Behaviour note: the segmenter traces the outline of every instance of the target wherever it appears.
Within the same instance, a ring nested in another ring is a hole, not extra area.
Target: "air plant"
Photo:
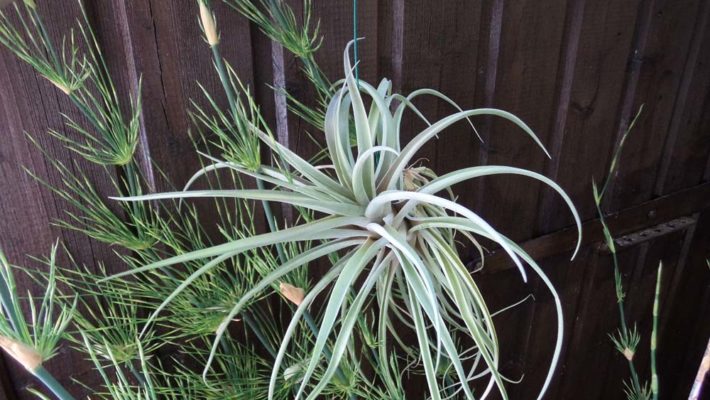
[[[121,198],[126,201],[197,198],[233,198],[277,202],[314,211],[319,218],[302,224],[171,257],[113,276],[117,278],[196,260],[209,260],[189,276],[156,310],[149,319],[155,318],[174,298],[205,274],[213,273],[224,260],[251,250],[278,244],[311,241],[320,243],[290,259],[268,275],[242,297],[220,324],[204,373],[208,372],[213,358],[231,321],[241,313],[253,298],[288,273],[310,262],[335,253],[342,254],[322,279],[314,285],[298,307],[284,336],[272,372],[269,393],[273,394],[289,342],[302,317],[319,294],[332,285],[331,293],[321,320],[316,341],[296,395],[301,398],[323,357],[331,334],[336,333],[332,353],[326,357],[327,371],[305,398],[314,399],[319,395],[334,375],[351,339],[357,318],[374,292],[379,312],[379,353],[382,359],[388,359],[387,333],[395,334],[395,318],[415,328],[430,393],[433,399],[441,398],[442,387],[437,375],[437,366],[447,359],[458,376],[458,388],[471,398],[470,379],[489,375],[485,395],[495,387],[507,398],[503,377],[499,372],[499,347],[491,315],[471,275],[457,254],[455,240],[457,232],[479,247],[476,236],[494,241],[508,254],[526,279],[523,261],[528,263],[553,293],[557,308],[559,327],[556,347],[542,392],[546,391],[559,355],[562,333],[562,317],[559,299],[549,280],[535,262],[519,247],[472,211],[451,200],[437,194],[460,182],[478,177],[500,174],[523,175],[543,182],[558,192],[568,205],[579,228],[579,218],[569,198],[554,182],[536,172],[505,166],[484,166],[462,169],[439,177],[429,170],[423,173],[411,163],[420,148],[455,122],[478,116],[496,116],[516,124],[545,150],[530,128],[513,114],[495,109],[460,111],[431,124],[403,147],[400,143],[400,123],[406,108],[416,109],[407,99],[390,93],[390,82],[385,80],[376,88],[354,78],[347,48],[343,59],[346,77],[329,104],[325,119],[325,134],[330,165],[315,166],[280,144],[257,124],[248,124],[249,131],[272,150],[277,167],[248,168],[237,160],[219,160],[198,172],[197,177],[217,168],[226,168],[272,185],[273,189],[199,190],[163,193]],[[452,332],[472,339],[477,351],[473,369],[466,371]],[[356,134],[356,152],[350,146],[350,131]],[[372,104],[367,112],[362,95],[370,96]],[[483,367],[475,369],[481,359]],[[404,312],[392,312],[403,307]]]

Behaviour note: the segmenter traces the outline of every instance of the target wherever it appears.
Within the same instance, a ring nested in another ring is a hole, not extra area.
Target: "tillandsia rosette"
[[[441,399],[461,392],[468,399],[487,397],[495,388],[506,398],[505,379],[499,371],[500,349],[491,313],[472,275],[459,257],[456,247],[457,234],[471,242],[483,254],[480,237],[495,243],[512,259],[526,282],[528,265],[552,292],[557,311],[558,329],[555,348],[540,396],[546,393],[561,351],[563,328],[561,302],[553,286],[538,264],[518,245],[498,231],[476,213],[456,202],[450,193],[453,185],[470,179],[499,174],[521,175],[538,180],[558,192],[572,212],[581,239],[581,221],[569,197],[558,185],[543,175],[524,169],[499,165],[476,166],[437,176],[434,171],[416,164],[415,157],[419,149],[454,123],[482,116],[500,117],[518,126],[547,154],[534,132],[516,116],[502,110],[486,108],[458,111],[435,122],[429,122],[411,102],[416,96],[431,95],[453,104],[451,100],[435,90],[423,89],[406,96],[391,93],[391,82],[385,79],[376,87],[355,78],[347,47],[344,54],[345,79],[337,83],[323,122],[328,156],[320,165],[314,165],[276,141],[260,123],[247,118],[246,133],[257,138],[272,150],[273,165],[252,166],[235,158],[224,160],[205,155],[213,162],[198,172],[190,182],[215,170],[228,170],[267,184],[272,188],[229,190],[188,190],[120,198],[131,202],[166,199],[207,198],[234,198],[279,203],[311,211],[313,216],[304,223],[173,256],[108,278],[112,279],[188,262],[204,260],[151,315],[149,322],[194,281],[220,267],[224,261],[254,249],[308,241],[315,244],[281,263],[241,297],[219,324],[204,375],[208,372],[228,327],[264,291],[278,286],[284,276],[318,259],[328,257],[333,265],[302,298],[285,332],[273,366],[268,397],[273,398],[289,343],[317,296],[330,288],[309,359],[299,370],[300,380],[294,398],[317,399],[337,372],[339,364],[350,348],[359,315],[369,306],[379,311],[376,326],[378,359],[389,360],[391,352],[402,350],[419,358],[424,369],[431,399]],[[408,109],[427,122],[427,127],[405,145],[401,143],[402,117]],[[397,335],[401,325],[415,330],[419,349],[410,349]],[[458,382],[442,382],[441,368],[454,370]],[[382,383],[395,389],[398,381],[386,367]],[[477,397],[471,388],[474,380],[486,379],[485,390]],[[325,357],[325,371],[319,371],[317,383],[312,379]],[[472,342],[471,348],[461,349],[461,342]]]

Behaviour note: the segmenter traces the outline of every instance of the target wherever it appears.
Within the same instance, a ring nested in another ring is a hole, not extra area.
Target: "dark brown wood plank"
[[[557,321],[555,305],[551,294],[548,289],[530,269],[532,293],[535,299],[531,304],[534,309],[534,313],[527,326],[522,327],[523,331],[527,330],[525,345],[518,349],[521,362],[521,369],[518,374],[523,377],[523,383],[513,386],[510,398],[534,398],[541,389],[546,378],[553,353],[557,332]],[[545,398],[557,398],[556,391],[559,385],[567,376],[566,355],[575,350],[569,347],[578,320],[577,315],[580,305],[580,295],[585,285],[592,264],[594,247],[587,247],[579,258],[572,262],[565,256],[557,256],[546,259],[540,264],[559,294],[563,310],[563,319],[564,325],[562,351],[555,375]]]
[[[596,261],[590,264],[588,273],[585,277],[579,305],[576,314],[577,320],[570,335],[569,344],[564,360],[564,373],[559,386],[556,398],[602,399],[603,385],[589,385],[589,379],[603,377],[609,361],[617,355],[608,336],[618,325],[618,312],[614,289],[614,275],[610,255],[598,254],[591,258]],[[629,283],[630,277],[639,256],[639,248],[632,248],[619,253],[620,268],[626,285]]]
[[[710,207],[710,184],[705,183],[692,188],[679,191],[629,208],[607,216],[607,222],[614,233],[620,235],[639,230],[683,216],[692,214]],[[571,254],[577,242],[577,228],[566,228],[559,231],[530,240],[522,243],[522,247],[535,259],[541,259],[561,253]],[[583,227],[582,243],[584,245],[602,241],[603,235],[598,218],[584,222]],[[487,272],[492,272],[513,267],[504,254],[496,253],[486,258]]]
[[[583,219],[593,218],[596,212],[591,191],[592,179],[601,180],[605,176],[609,161],[610,151],[615,139],[616,118],[622,95],[623,84],[630,54],[634,27],[638,6],[638,1],[622,1],[584,1],[580,23],[571,17],[568,36],[575,34],[574,27],[578,29],[576,45],[568,44],[565,62],[571,62],[569,82],[560,82],[561,87],[556,119],[550,143],[553,158],[547,161],[545,174],[553,179],[569,194]],[[568,214],[560,211],[567,207],[554,191],[545,189],[541,198],[539,218],[539,233],[547,233],[568,225],[570,221]]]
[[[643,5],[646,18],[637,26],[637,38],[634,46],[632,62],[626,85],[624,102],[621,111],[621,121],[617,135],[621,135],[630,121],[643,103],[644,115],[627,142],[623,159],[620,163],[618,177],[614,182],[612,195],[608,198],[613,209],[624,208],[652,198],[655,182],[669,129],[673,107],[678,96],[680,85],[690,48],[690,44],[697,19],[702,16],[699,6],[703,2],[695,0],[681,1],[649,1]]]
[[[559,67],[566,16],[569,11],[569,3],[560,1],[539,2],[529,1],[504,2],[503,8],[498,65],[492,106],[511,112],[519,117],[533,129],[543,143],[550,143],[549,132],[555,111],[554,100],[559,76]],[[517,240],[528,239],[535,234],[535,212],[540,188],[519,177],[496,176],[480,180],[483,186],[478,189],[482,197],[481,214],[492,222],[493,226]],[[479,163],[493,165],[511,165],[541,171],[544,165],[545,155],[528,136],[511,123],[493,118],[491,127],[482,133],[489,151]]]
[[[662,319],[661,334],[659,341],[659,351],[660,391],[663,398],[687,398],[695,375],[710,334],[710,326],[707,322],[707,316],[710,311],[710,274],[706,262],[710,257],[710,213],[706,211],[699,215],[693,236],[688,240],[689,252],[682,269],[666,280],[668,295],[661,303],[660,307],[666,318]]]
[[[664,146],[664,152],[655,186],[655,194],[660,195],[694,185],[703,180],[703,167],[710,153],[710,137],[707,133],[710,128],[710,92],[701,89],[710,87],[710,3],[703,2],[690,46],[690,54],[684,70],[678,98],[674,107],[669,133]]]
[[[439,88],[441,81],[443,64],[441,60],[442,54],[445,50],[444,37],[442,33],[445,28],[443,21],[451,15],[445,14],[446,2],[411,1],[405,2],[400,6],[395,5],[397,22],[401,28],[401,42],[397,44],[401,59],[394,61],[397,65],[395,87],[400,93],[407,95],[413,91],[424,87]],[[412,113],[407,111],[401,125],[401,144],[406,144],[427,125]],[[438,141],[433,140],[428,143],[418,152],[416,161],[431,168],[435,167]],[[415,100],[415,105],[428,119],[435,120],[436,116],[438,103],[436,99],[423,97]]]
[[[480,63],[479,44],[482,39],[479,28],[482,17],[482,6],[479,2],[459,1],[455,2],[442,2],[440,12],[431,17],[437,26],[435,37],[431,47],[424,50],[434,59],[427,63],[439,69],[429,74],[439,80],[431,87],[440,91],[459,104],[464,110],[476,108],[475,97],[479,80],[477,67]],[[436,158],[431,164],[437,174],[441,175],[459,169],[474,166],[479,163],[478,156],[482,144],[466,121],[454,125],[439,135],[437,146]],[[460,203],[470,207],[474,207],[476,182],[468,181],[454,187]],[[458,111],[444,102],[430,99],[435,108],[432,116],[436,121]]]

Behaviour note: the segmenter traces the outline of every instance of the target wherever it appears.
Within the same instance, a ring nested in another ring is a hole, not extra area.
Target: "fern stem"
[[[263,334],[259,326],[254,320],[249,313],[243,311],[242,317],[247,325],[254,333],[259,341],[269,353],[273,357],[271,358],[276,358],[276,352]]]
[[[651,391],[653,400],[658,400],[659,386],[657,370],[657,361],[656,356],[658,329],[659,305],[660,292],[662,272],[663,265],[660,263],[658,268],[652,316],[653,316],[651,339],[650,345],[651,369]]]
[[[225,65],[219,50],[219,45],[214,45],[211,47],[215,65],[224,91],[227,97],[231,112],[232,112],[233,118],[237,118],[238,109],[237,107],[236,96],[230,84]],[[267,222],[271,231],[274,232],[278,230],[276,224],[270,204],[268,201],[262,201],[262,204]],[[282,264],[288,261],[282,244],[276,244],[277,253]],[[260,191],[265,189],[263,181],[256,179],[257,187]]]
[[[37,24],[41,35],[44,41],[49,52],[53,62],[58,71],[61,70],[61,63],[58,55],[49,36],[46,28],[41,17],[35,8],[30,8],[32,17]]]
[[[226,70],[223,59],[220,53],[218,44],[211,47],[211,48],[215,65],[217,71],[222,85],[228,100],[229,105],[234,118],[236,118],[237,114],[237,105],[235,96],[231,88],[229,79]]]
[[[45,387],[51,391],[59,400],[75,400],[75,398],[54,378],[52,374],[47,371],[44,367],[39,366],[31,373],[36,377],[43,383]]]
[[[628,336],[628,326],[624,309],[624,299],[622,295],[617,298],[617,303],[619,311],[619,316],[621,329],[624,336]],[[638,374],[632,358],[628,360],[629,369],[632,380],[633,389],[639,394],[641,390],[641,386]],[[617,255],[615,250],[611,251],[614,267],[615,284],[617,288],[623,287],[623,283],[621,280],[621,275]],[[612,232],[608,232],[610,236]],[[606,225],[604,229],[607,230]],[[602,220],[603,216],[601,216]]]
[[[12,327],[15,332],[19,332],[19,328],[23,325],[17,314],[16,315],[15,310],[12,306],[12,296],[8,282],[5,279],[4,275],[0,274],[0,301],[9,318]],[[2,258],[4,254],[0,253],[0,258]]]

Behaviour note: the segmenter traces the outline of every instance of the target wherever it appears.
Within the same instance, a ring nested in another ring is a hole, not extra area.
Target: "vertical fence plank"
[[[575,205],[583,219],[593,218],[596,213],[591,190],[592,179],[603,180],[608,166],[611,147],[614,141],[617,113],[620,103],[636,17],[639,1],[585,1],[574,63],[568,98],[559,100],[557,112],[560,125],[554,128],[552,142],[557,142],[557,150],[547,162],[545,173],[560,184],[575,201]],[[559,212],[565,206],[557,194],[546,189],[539,205],[541,210],[538,221],[540,233],[553,231],[570,224],[569,215]]]
[[[660,305],[664,317],[661,321],[659,348],[659,368],[662,398],[687,398],[704,349],[710,336],[710,326],[707,322],[707,316],[710,309],[710,274],[706,263],[710,256],[710,212],[705,209],[698,217],[693,236],[688,238],[688,255],[681,269],[676,271],[666,279],[668,294],[662,301]]]
[[[529,306],[534,309],[529,325],[522,327],[523,331],[527,330],[527,340],[520,342],[518,348],[512,350],[518,354],[520,369],[515,376],[523,376],[523,382],[512,387],[511,398],[534,398],[542,388],[552,359],[557,332],[557,320],[555,304],[549,290],[537,277],[533,275],[530,286],[534,299]],[[555,391],[566,375],[567,369],[565,357],[576,350],[570,346],[571,335],[578,320],[577,315],[580,305],[580,296],[590,269],[593,265],[593,247],[587,247],[574,262],[570,262],[568,255],[564,254],[545,260],[541,260],[540,264],[553,284],[558,290],[563,310],[563,319],[564,325],[562,351],[556,371],[555,377],[551,383],[546,398],[558,398]]]
[[[707,133],[710,128],[710,98],[707,91],[698,89],[710,87],[710,2],[703,2],[691,43],[690,54],[683,73],[680,93],[673,110],[673,114],[655,187],[655,195],[665,194],[697,184],[703,180],[703,166],[710,153],[710,137]]]
[[[592,262],[584,279],[585,284],[580,295],[580,303],[576,316],[577,320],[573,332],[569,332],[570,338],[569,348],[564,360],[565,372],[557,394],[557,398],[599,399],[604,388],[600,385],[588,385],[592,376],[595,381],[603,374],[615,351],[607,335],[618,326],[618,312],[614,289],[613,267],[610,256],[602,254],[592,255]],[[619,253],[620,268],[624,279],[624,284],[628,285],[630,276],[639,255],[637,247]]]
[[[613,194],[610,199],[613,208],[625,207],[651,198],[667,135],[674,105],[678,96],[679,87],[689,52],[690,44],[697,18],[703,17],[698,8],[701,2],[694,0],[682,1],[645,1],[642,5],[645,18],[638,27],[633,51],[631,69],[627,78],[625,98],[622,107],[617,135],[621,134],[642,104],[644,105],[644,116],[636,130],[637,134],[630,136],[625,151],[624,160],[620,165],[619,176],[613,187]]]
[[[568,9],[566,2],[552,1],[542,3],[531,1],[504,2],[500,48],[494,95],[492,105],[516,114],[535,131],[543,143],[549,143],[549,125],[554,114],[554,100],[565,20]],[[493,226],[507,233],[516,240],[529,238],[534,233],[536,200],[540,188],[520,178],[498,176],[486,180],[481,190],[483,215],[493,221]],[[543,168],[545,154],[521,130],[508,122],[494,119],[489,130],[483,132],[484,139],[489,147],[486,163],[512,165],[539,171]]]

